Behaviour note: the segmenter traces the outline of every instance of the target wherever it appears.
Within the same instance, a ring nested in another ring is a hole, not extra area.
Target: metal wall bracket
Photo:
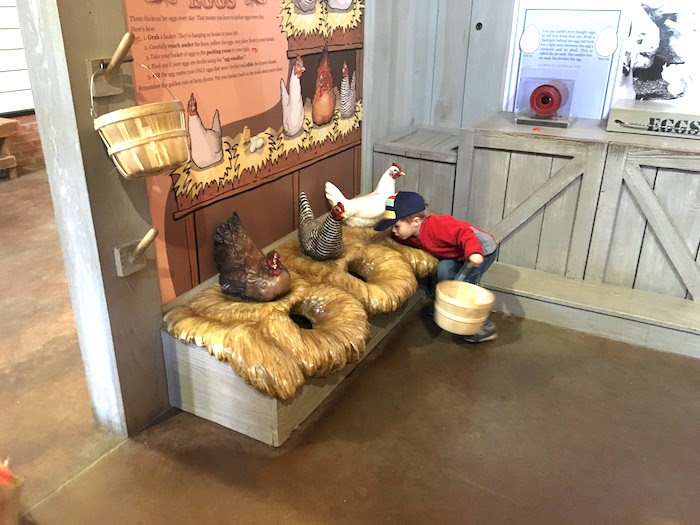
[[[93,82],[93,97],[96,98],[118,95],[123,93],[123,76],[121,70],[116,70],[109,75],[96,75]],[[90,59],[86,60],[88,80],[92,79],[95,72],[105,69],[111,58],[109,57]]]

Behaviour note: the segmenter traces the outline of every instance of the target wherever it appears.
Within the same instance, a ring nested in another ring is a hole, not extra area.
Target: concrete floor
[[[700,505],[696,494],[700,481],[700,361],[644,349],[512,317],[496,316],[500,339],[475,347],[458,346],[451,335],[440,331],[424,313],[425,301],[417,306],[282,448],[274,449],[191,415],[177,412],[135,437],[123,443],[93,427],[44,175],[40,173],[0,183],[0,197],[6,203],[0,210],[0,277],[2,310],[0,352],[0,454],[11,454],[16,471],[26,479],[24,522],[45,524],[198,523],[283,523],[287,524],[370,523],[528,523],[698,524]]]

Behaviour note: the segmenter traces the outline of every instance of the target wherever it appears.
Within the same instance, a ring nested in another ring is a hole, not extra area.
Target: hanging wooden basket
[[[99,133],[116,167],[125,178],[137,178],[169,173],[175,170],[189,160],[189,152],[183,104],[178,101],[155,103],[117,110],[94,119],[94,127]]]
[[[92,114],[94,118],[94,128],[100,135],[118,171],[127,179],[138,178],[171,173],[189,160],[188,133],[186,127],[184,106],[147,66],[139,64],[150,72],[173,97],[173,101],[153,103],[117,110],[97,117],[94,107],[93,89],[95,76],[105,72],[98,70],[91,78],[91,94]]]

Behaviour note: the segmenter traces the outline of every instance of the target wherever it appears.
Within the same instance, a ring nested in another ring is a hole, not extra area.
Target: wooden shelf
[[[327,40],[324,36],[316,34],[302,37],[289,37],[287,55],[290,59],[298,55],[321,53],[325,45],[329,52],[334,51],[357,49],[362,49],[363,45],[363,22],[360,22],[357,27],[349,31],[337,30]]]

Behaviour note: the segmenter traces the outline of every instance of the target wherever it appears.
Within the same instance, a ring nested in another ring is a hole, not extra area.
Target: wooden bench
[[[19,121],[12,119],[0,118],[0,171],[8,171],[11,178],[18,178],[16,159],[10,152],[8,139],[16,132],[19,126]]]
[[[694,301],[660,295],[648,292],[573,279],[501,263],[494,263],[484,276],[482,284],[496,293],[495,310],[511,315],[535,320],[649,348],[700,358],[700,304]]]

